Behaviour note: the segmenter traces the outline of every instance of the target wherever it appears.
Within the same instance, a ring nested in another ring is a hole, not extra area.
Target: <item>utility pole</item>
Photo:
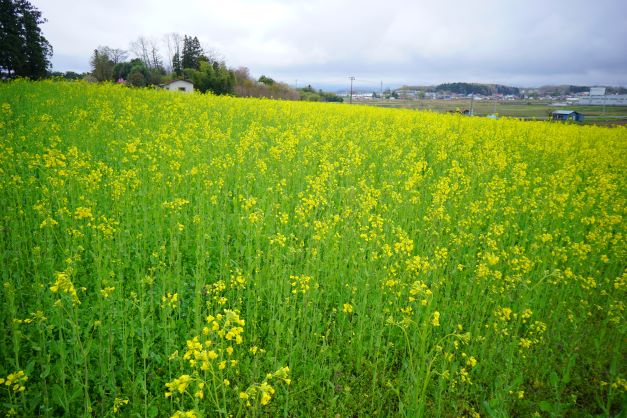
[[[349,77],[350,81],[350,93],[349,104],[352,104],[353,86],[353,82],[355,79],[354,75]]]
[[[383,100],[383,85],[381,80],[380,85],[380,99]]]
[[[471,94],[470,112],[470,116],[473,116],[474,114],[474,93]]]

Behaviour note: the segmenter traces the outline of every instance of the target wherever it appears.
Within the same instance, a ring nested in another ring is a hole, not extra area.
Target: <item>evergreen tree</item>
[[[184,69],[189,68],[197,70],[201,69],[200,68],[200,61],[204,53],[199,41],[197,37],[188,37],[186,34],[183,41],[183,48],[181,60],[181,64]]]
[[[177,50],[172,59],[172,63],[173,71],[176,75],[178,77],[180,77],[183,73],[183,67],[181,61],[180,54],[177,47]]]
[[[45,76],[50,66],[49,59],[52,55],[52,47],[43,35],[39,26],[46,22],[41,13],[29,2],[25,0],[0,0],[0,74],[7,77],[24,77],[39,78]]]

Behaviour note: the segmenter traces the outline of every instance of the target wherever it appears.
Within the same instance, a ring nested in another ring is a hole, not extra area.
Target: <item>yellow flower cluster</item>
[[[261,384],[250,385],[246,391],[238,392],[238,385],[231,389],[232,384],[231,380],[239,380],[240,373],[238,367],[246,352],[236,352],[234,347],[243,343],[245,321],[236,310],[223,309],[222,313],[206,316],[207,325],[203,327],[201,335],[195,336],[186,342],[186,348],[181,358],[190,369],[190,373],[182,374],[166,384],[165,396],[182,395],[188,393],[195,399],[205,399],[206,390],[221,385],[225,390],[230,389],[241,400],[246,400],[248,406],[259,405],[263,406],[269,403],[276,390],[268,383],[274,379],[287,384],[291,383],[288,367],[282,367],[273,373],[269,373]],[[266,351],[256,346],[252,346],[247,351],[253,356]],[[222,289],[226,286],[222,283],[213,285],[209,289]],[[178,359],[178,351],[169,356],[171,361]],[[216,401],[215,394],[208,398]],[[194,389],[190,391],[190,385],[194,385]]]
[[[115,287],[106,287],[100,290],[100,292],[101,296],[105,299],[106,299],[115,291]]]
[[[246,391],[240,392],[239,397],[243,402],[244,400],[247,407],[253,407],[257,403],[262,406],[266,405],[271,401],[272,397],[275,393],[275,388],[268,382],[277,381],[290,385],[292,380],[289,377],[289,367],[283,367],[272,373],[268,373],[263,381],[259,384],[251,385]]]
[[[170,201],[166,201],[162,203],[162,207],[168,209],[177,210],[191,203],[190,202],[190,201],[186,199],[180,198],[175,198],[174,200]]]
[[[18,319],[16,318],[12,321],[16,324],[30,324],[38,322],[43,322],[47,320],[48,319],[41,310],[31,313],[30,317],[23,319]]]
[[[81,303],[80,302],[77,292],[67,272],[55,272],[55,281],[50,287],[50,291],[53,293],[63,293],[67,294],[71,297],[73,304],[77,305]]]
[[[311,286],[311,276],[302,274],[300,275],[290,275],[290,282],[292,289],[292,294],[297,294],[299,293],[304,294],[308,292]]]
[[[128,399],[118,398],[117,397],[114,399],[113,412],[115,414],[116,414],[120,412],[122,407],[125,405],[126,405],[130,402],[129,401]]]
[[[175,293],[167,292],[166,295],[162,296],[161,301],[162,299],[162,307],[167,307],[171,309],[175,309],[178,305],[178,293]]]
[[[21,370],[10,374],[5,378],[0,378],[0,385],[4,384],[5,385],[15,392],[25,392],[25,384],[28,380],[28,376],[23,373],[25,372]]]
[[[184,394],[192,381],[192,377],[189,375],[183,375],[174,379],[170,382],[166,383],[165,385],[168,390],[165,393],[165,397],[171,397],[173,393]]]
[[[440,314],[438,311],[434,311],[436,312],[433,312],[432,317],[431,324],[435,327],[439,327],[440,325]]]
[[[195,410],[182,411],[181,410],[177,411],[172,415],[171,414],[171,418],[199,418],[199,416]]]

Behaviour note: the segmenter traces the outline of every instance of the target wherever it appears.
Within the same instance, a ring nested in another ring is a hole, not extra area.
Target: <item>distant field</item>
[[[543,120],[547,119],[552,111],[563,109],[571,109],[585,114],[585,123],[604,124],[627,124],[627,106],[607,106],[605,109],[601,106],[566,106],[562,107],[550,106],[551,102],[539,101],[500,101],[496,102],[483,100],[479,101],[475,100],[473,106],[475,116],[486,116],[496,113],[501,116],[529,119]],[[400,108],[424,110],[431,110],[437,112],[445,112],[458,110],[470,109],[470,99],[457,99],[453,100],[391,100],[375,101],[353,102],[358,104],[390,108]]]
[[[361,106],[238,98],[129,88],[116,85],[20,80],[0,86],[0,416],[45,417],[445,417],[625,417],[627,309],[627,129],[474,117]]]

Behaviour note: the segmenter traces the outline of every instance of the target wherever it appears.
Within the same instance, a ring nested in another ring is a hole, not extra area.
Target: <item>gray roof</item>
[[[558,110],[553,112],[552,113],[552,114],[565,115],[569,115],[573,113],[579,113],[573,110]]]
[[[175,79],[173,80],[172,80],[163,84],[163,86],[164,86],[177,82],[182,81],[180,82],[185,82],[193,85],[193,82],[189,80],[181,79]]]

